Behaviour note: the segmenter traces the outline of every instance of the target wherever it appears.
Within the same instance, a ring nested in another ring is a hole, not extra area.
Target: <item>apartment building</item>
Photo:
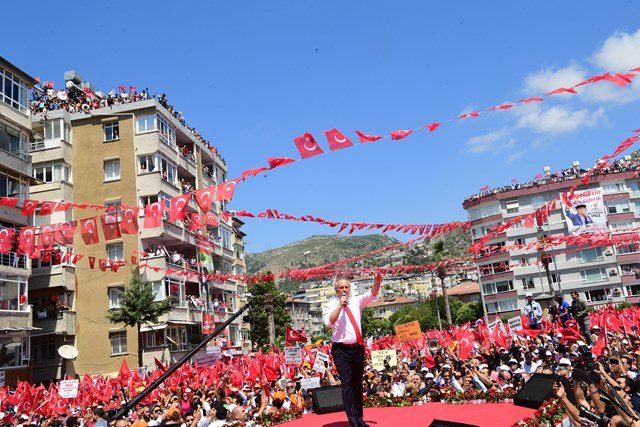
[[[224,283],[205,282],[206,273],[245,273],[242,221],[219,214],[226,209],[225,202],[212,202],[211,210],[219,219],[218,227],[206,226],[201,234],[212,252],[208,255],[197,248],[198,239],[186,222],[168,222],[170,199],[186,192],[222,183],[227,177],[227,167],[223,158],[179,119],[164,99],[149,98],[141,100],[71,113],[61,109],[33,116],[33,128],[42,138],[31,144],[30,152],[34,159],[33,177],[39,182],[32,187],[33,198],[100,205],[116,213],[118,221],[122,221],[122,205],[140,207],[138,235],[124,234],[108,241],[100,231],[100,244],[87,245],[78,237],[70,247],[56,247],[60,251],[107,259],[111,262],[130,261],[132,254],[143,268],[125,264],[116,271],[91,269],[85,263],[75,267],[53,257],[51,265],[39,263],[33,266],[38,283],[38,293],[32,301],[56,299],[61,307],[53,316],[49,310],[37,322],[52,324],[37,338],[37,346],[43,349],[33,357],[38,380],[57,378],[64,374],[75,375],[116,372],[125,357],[130,367],[137,366],[138,337],[135,329],[111,323],[106,318],[108,310],[119,306],[121,292],[134,274],[151,283],[158,301],[172,296],[173,308],[156,324],[143,327],[141,340],[145,364],[154,367],[154,357],[165,363],[178,359],[202,340],[202,318],[205,311],[213,312],[216,325],[222,323],[229,314],[246,302],[243,283],[229,280]],[[49,216],[35,216],[40,225],[94,217],[102,212],[75,208]],[[153,228],[143,228],[144,206],[160,201],[166,208],[162,226]],[[238,348],[248,348],[246,329],[238,318],[230,327],[227,338]],[[66,72],[65,77],[67,90],[84,90],[92,87],[75,72]],[[64,362],[52,352],[62,344],[72,344],[78,349],[78,358]],[[193,198],[187,206],[187,212],[201,212]],[[98,99],[106,96],[94,91]]]
[[[22,200],[29,198],[29,185],[31,181],[31,159],[29,155],[29,142],[32,136],[29,106],[29,92],[36,83],[35,79],[2,57],[0,58],[0,197],[10,197]],[[33,330],[32,311],[29,302],[29,292],[30,260],[24,255],[18,257],[15,244],[9,253],[0,254],[0,374],[4,380],[4,385],[15,385],[18,380],[31,380],[30,361],[30,335]],[[15,208],[4,204],[0,207],[0,229],[10,229],[18,231],[19,228],[30,224],[30,217],[21,215],[21,201]]]
[[[477,261],[480,273],[479,281],[488,314],[512,315],[519,312],[524,305],[526,293],[530,292],[542,302],[548,302],[550,294],[560,292],[570,301],[570,292],[576,291],[591,305],[622,302],[636,303],[640,301],[640,274],[640,245],[633,244],[618,248],[612,247],[576,248],[562,244],[546,251],[549,269],[548,275],[541,261],[545,254],[535,248],[481,254]],[[476,241],[487,234],[491,228],[516,216],[531,213],[580,181],[578,177],[566,177],[561,180],[551,180],[543,184],[510,190],[466,200],[462,205],[469,215],[472,226],[472,238]],[[591,189],[601,189],[607,228],[612,235],[628,233],[630,228],[637,227],[640,216],[640,182],[635,172],[628,170],[597,175],[588,185],[579,185],[576,191]],[[497,247],[530,244],[545,236],[568,235],[569,228],[562,211],[562,205],[557,203],[544,225],[527,228],[520,222],[489,240],[486,245]],[[574,161],[574,167],[578,169],[579,163]]]

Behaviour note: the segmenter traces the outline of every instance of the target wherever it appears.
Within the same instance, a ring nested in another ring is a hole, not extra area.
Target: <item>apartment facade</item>
[[[56,325],[52,332],[41,338],[44,347],[51,348],[70,343],[78,349],[78,357],[72,361],[35,359],[39,379],[58,378],[65,374],[72,375],[116,372],[125,357],[130,367],[137,366],[138,337],[135,329],[111,323],[106,318],[108,311],[119,306],[121,292],[135,274],[151,283],[158,301],[171,297],[174,302],[171,311],[156,324],[143,326],[141,341],[145,365],[154,367],[154,357],[166,364],[181,357],[203,339],[202,323],[203,313],[213,313],[217,325],[244,303],[244,284],[229,280],[223,283],[206,282],[206,273],[244,273],[244,234],[240,229],[243,222],[221,214],[226,207],[224,202],[212,202],[211,210],[219,219],[218,227],[208,226],[199,233],[210,246],[211,254],[205,254],[197,249],[197,237],[186,221],[168,222],[171,197],[224,182],[227,176],[227,166],[223,159],[174,116],[165,103],[152,98],[71,114],[62,110],[48,111],[46,118],[39,115],[32,120],[34,126],[43,139],[32,144],[31,154],[36,160],[33,175],[40,182],[33,187],[34,198],[99,205],[116,212],[118,221],[122,221],[122,205],[140,207],[138,235],[125,234],[107,241],[101,229],[99,244],[87,245],[77,234],[72,247],[56,249],[86,255],[80,267],[61,263],[33,268],[41,283],[41,297],[63,299],[66,310],[55,315]],[[164,202],[165,214],[160,227],[143,228],[144,206],[155,202]],[[55,217],[37,219],[41,224],[61,222],[99,216],[103,212],[75,208]],[[87,257],[104,258],[111,262],[128,261],[116,271],[91,269],[86,264]],[[245,348],[242,320],[237,318],[225,338],[239,348]],[[67,86],[80,90],[89,86],[74,72],[66,72]],[[193,198],[186,207],[188,212],[201,212]],[[132,254],[140,266],[130,263]]]
[[[21,201],[29,198],[29,185],[31,181],[31,159],[29,155],[29,142],[32,138],[31,121],[28,100],[30,91],[36,83],[35,79],[5,59],[0,56],[0,197],[8,197],[17,198]],[[18,380],[31,380],[31,359],[30,336],[34,329],[29,294],[30,260],[24,255],[18,257],[15,243],[10,253],[0,254],[0,372],[4,379],[4,385],[15,385]],[[21,215],[21,202],[15,207],[4,205],[0,206],[0,229],[6,228],[18,231],[20,227],[30,225],[30,217]]]
[[[640,301],[640,268],[640,246],[636,244],[620,247],[573,248],[562,244],[546,251],[549,261],[549,279],[541,262],[542,252],[534,248],[490,253],[481,256],[476,260],[480,273],[479,281],[488,314],[512,315],[518,313],[524,305],[526,293],[530,292],[544,301],[553,293],[561,292],[570,302],[570,292],[575,291],[591,305],[622,302],[636,303]],[[537,186],[498,193],[466,201],[462,205],[468,213],[472,226],[471,232],[474,242],[487,234],[489,229],[516,216],[532,213],[577,183],[577,178]],[[640,180],[631,171],[598,175],[587,185],[579,185],[576,191],[598,188],[602,189],[607,225],[610,234],[624,234],[626,230],[638,226],[640,215]],[[542,227],[527,228],[520,222],[489,240],[486,245],[494,246],[527,245],[545,236],[568,235],[568,227],[562,212],[562,205],[558,203]]]

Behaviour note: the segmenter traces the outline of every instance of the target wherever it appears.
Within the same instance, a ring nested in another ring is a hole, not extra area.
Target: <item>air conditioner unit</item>
[[[611,250],[607,250],[603,253],[607,256],[611,256],[613,254]]]
[[[611,276],[617,276],[618,274],[617,270],[613,269],[612,270],[611,269],[609,273],[610,275]]]

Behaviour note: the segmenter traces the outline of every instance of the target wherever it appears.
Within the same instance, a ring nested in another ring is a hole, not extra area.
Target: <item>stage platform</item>
[[[535,410],[517,406],[511,403],[457,404],[429,403],[410,407],[372,408],[364,408],[364,420],[372,427],[390,427],[394,426],[411,427],[419,427],[428,426],[433,419],[439,419],[460,422],[480,426],[507,427],[527,417],[532,416]],[[349,427],[344,411],[322,415],[312,414],[305,415],[301,418],[282,425],[288,427]]]

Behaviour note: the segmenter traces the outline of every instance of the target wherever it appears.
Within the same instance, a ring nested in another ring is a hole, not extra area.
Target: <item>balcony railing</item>
[[[27,265],[27,259],[26,255],[19,255],[15,252],[10,252],[5,254],[0,254],[0,265],[5,266],[16,268],[25,269]]]

